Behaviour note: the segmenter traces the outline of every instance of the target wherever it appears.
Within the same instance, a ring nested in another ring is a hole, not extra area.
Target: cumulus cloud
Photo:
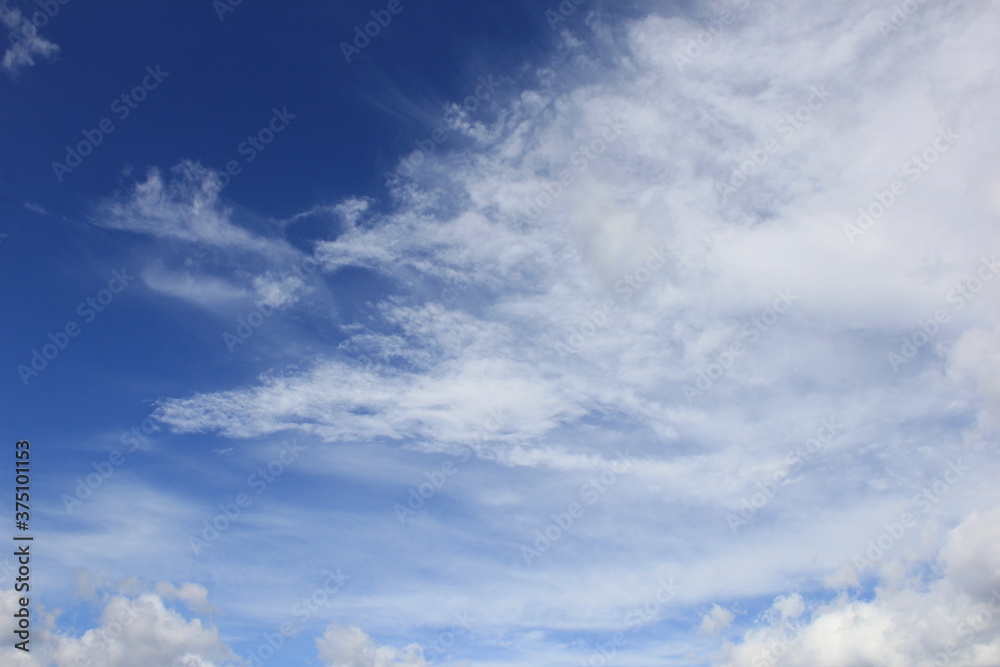
[[[165,600],[178,599],[183,601],[192,611],[206,613],[215,609],[208,602],[208,591],[204,586],[188,582],[183,583],[179,588],[168,582],[158,582],[155,588],[156,593]]]
[[[719,664],[746,666],[777,665],[797,666],[816,665],[833,667],[869,664],[928,667],[934,665],[987,666],[1000,661],[1000,560],[998,531],[1000,509],[972,515],[950,532],[930,571],[944,573],[941,577],[928,580],[916,573],[897,583],[880,585],[870,601],[843,595],[807,610],[801,595],[782,596],[762,614],[757,627],[747,632],[739,643],[729,645],[725,661]]]
[[[319,659],[328,667],[426,667],[428,663],[423,659],[420,645],[412,644],[402,649],[376,644],[369,636],[356,626],[345,627],[337,625],[332,625],[327,628],[322,637],[316,640]]]
[[[38,667],[42,666],[69,667],[84,664],[98,664],[110,667],[147,667],[152,664],[167,667],[214,667],[235,656],[221,641],[216,628],[204,625],[198,618],[189,620],[164,605],[162,597],[146,592],[134,598],[115,595],[105,601],[100,617],[100,624],[76,637],[58,629],[55,615],[35,607],[36,617],[33,623],[31,650],[28,654],[8,646],[0,649],[4,664]],[[13,613],[17,608],[17,596],[14,591],[0,592],[0,605],[8,637],[13,633]],[[171,595],[198,603],[201,599],[199,587],[186,584],[179,589],[171,589]]]
[[[711,609],[703,616],[700,628],[701,632],[708,634],[716,634],[725,630],[731,625],[735,616],[733,612],[718,605],[713,605]]]

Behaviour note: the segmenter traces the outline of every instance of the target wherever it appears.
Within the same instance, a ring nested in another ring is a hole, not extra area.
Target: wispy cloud
[[[6,1],[0,4],[0,18],[6,29],[9,44],[0,62],[9,75],[16,78],[20,71],[35,64],[35,58],[40,56],[52,61],[59,52],[59,46],[40,35],[33,17],[25,16],[18,7],[9,7]],[[45,18],[43,25],[52,17],[43,12],[35,12]]]
[[[412,179],[392,185],[386,205],[355,196],[333,208],[340,234],[314,241],[311,258],[331,285],[359,274],[392,288],[337,318],[334,343],[323,320],[309,354],[293,364],[266,363],[253,383],[163,398],[155,416],[174,431],[252,440],[291,430],[329,445],[328,457],[301,475],[342,475],[359,484],[385,484],[380,457],[447,456],[473,449],[476,456],[435,495],[434,507],[401,528],[388,503],[365,517],[386,531],[344,527],[336,542],[379,582],[365,598],[344,596],[344,614],[319,642],[320,658],[334,665],[364,654],[421,665],[408,642],[385,642],[380,632],[418,633],[429,597],[490,620],[469,634],[470,644],[509,648],[507,664],[541,664],[540,654],[568,661],[593,654],[583,639],[622,628],[630,611],[651,598],[662,576],[677,576],[683,588],[619,653],[624,664],[653,664],[664,653],[748,665],[792,626],[799,635],[794,655],[811,664],[849,664],[887,654],[908,665],[939,646],[920,639],[920,609],[939,619],[971,611],[1000,579],[979,565],[991,558],[985,512],[995,505],[996,447],[996,283],[985,283],[958,308],[948,295],[1000,247],[995,86],[995,6],[927,5],[893,32],[879,29],[890,11],[849,0],[833,4],[748,3],[700,55],[678,69],[674,50],[706,29],[693,17],[651,15],[614,26],[594,17],[528,89],[506,96],[495,123],[455,116],[448,127],[468,140],[431,154]],[[277,271],[305,257],[275,232],[250,231],[219,197],[218,174],[186,162],[167,177],[157,171],[101,210],[104,225],[256,261],[241,287],[278,305],[303,300],[301,286]],[[974,454],[978,462],[899,547],[862,577],[842,568],[954,460]],[[516,549],[554,520],[620,449],[629,449],[636,465],[528,571]],[[960,138],[853,244],[843,230],[896,180],[912,178],[905,165],[948,129]],[[755,505],[754,523],[734,535],[726,519],[780,470],[782,491]],[[950,318],[899,370],[887,359],[943,308]],[[261,519],[263,532],[327,522],[316,510],[283,507]],[[805,467],[794,456],[832,416],[843,427]],[[996,651],[995,626],[989,626],[967,653]],[[475,439],[491,411],[504,415],[503,427]],[[702,374],[713,380],[695,402],[684,389]],[[747,181],[733,191],[718,188],[738,170]],[[944,568],[944,578],[919,576],[921,564]],[[316,536],[310,550],[329,550],[333,537]],[[830,92],[820,108],[808,105],[818,87]],[[778,315],[777,294],[794,294],[794,302]],[[766,606],[757,626],[746,609]]]
[[[240,210],[222,198],[223,181],[220,173],[194,162],[184,161],[165,173],[151,167],[144,177],[95,205],[92,220],[97,225],[142,235],[152,240],[154,246],[141,273],[143,281],[155,292],[191,303],[230,319],[257,306],[282,310],[295,307],[307,293],[316,305],[332,313],[337,310],[315,275],[319,263],[309,254],[288,243],[282,234],[285,223],[263,220]],[[330,217],[332,212],[318,208],[306,213]]]

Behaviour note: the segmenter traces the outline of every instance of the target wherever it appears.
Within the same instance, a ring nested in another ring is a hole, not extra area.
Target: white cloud
[[[713,605],[711,609],[703,616],[700,628],[701,632],[708,634],[716,634],[725,630],[730,627],[735,616],[731,611],[717,605]]]
[[[469,147],[431,155],[412,179],[393,188],[387,209],[353,197],[336,207],[343,233],[317,244],[315,255],[333,282],[346,267],[391,279],[397,292],[338,322],[344,341],[332,346],[322,328],[318,352],[298,365],[266,367],[254,383],[162,400],[156,416],[175,431],[250,439],[295,429],[333,444],[326,469],[310,470],[383,481],[374,466],[345,466],[339,457],[388,456],[386,442],[426,452],[454,453],[470,442],[479,456],[441,490],[453,515],[425,512],[413,533],[355,532],[356,560],[378,588],[352,603],[355,621],[373,633],[414,631],[432,599],[475,610],[495,642],[532,633],[538,652],[511,658],[521,665],[544,653],[576,657],[581,650],[551,637],[549,631],[615,632],[633,607],[650,599],[663,572],[682,581],[682,593],[649,621],[665,636],[682,622],[725,637],[742,631],[743,641],[726,647],[731,664],[750,664],[791,628],[788,664],[916,664],[948,641],[962,615],[984,603],[993,575],[992,530],[973,510],[992,503],[997,472],[989,431],[976,421],[997,402],[995,282],[958,308],[949,295],[1000,243],[997,225],[996,91],[995,5],[925,5],[898,30],[883,37],[878,24],[892,9],[851,1],[813,6],[790,2],[752,3],[680,72],[674,54],[703,29],[693,18],[648,16],[592,38],[574,40],[533,89],[511,97],[494,124],[455,117],[451,129],[465,134]],[[263,257],[240,285],[278,304],[299,297],[301,286],[268,265],[295,254],[285,242],[238,225],[220,198],[214,174],[188,163],[169,181],[156,172],[106,211],[110,225],[192,245]],[[580,484],[626,447],[638,465],[529,570],[512,564],[520,547],[579,495]],[[357,627],[332,626],[318,643],[324,662],[417,660],[410,651],[379,646]],[[920,525],[863,576],[845,564],[903,510],[919,514]],[[935,485],[950,461],[977,456],[971,470],[924,514],[911,499]],[[676,633],[629,646],[636,665],[669,651],[711,651]],[[844,231],[899,180],[906,189],[853,244]],[[949,318],[896,370],[888,358],[942,309]],[[964,664],[990,664],[996,633],[991,624],[962,646]],[[802,592],[782,595],[749,631],[731,610],[788,590],[794,580]],[[958,138],[914,179],[906,164],[950,128]],[[807,459],[800,453],[831,416],[843,428]],[[283,509],[274,524],[315,525],[317,515]],[[932,561],[946,577],[920,585],[911,568]],[[751,160],[745,183],[725,198],[717,188]],[[751,510],[738,533],[725,520],[746,501]],[[874,601],[842,592],[876,580]],[[751,506],[776,471],[789,480]],[[778,147],[758,166],[752,157],[772,139]],[[779,289],[796,297],[780,315],[775,305]],[[689,401],[684,392],[704,377],[710,385]],[[830,92],[821,106],[808,107],[817,86]],[[482,438],[492,410],[506,419]],[[622,130],[613,142],[602,135],[617,119]],[[534,470],[503,471],[495,462]]]
[[[719,664],[743,666],[773,665],[834,667],[869,664],[928,667],[938,665],[987,666],[1000,661],[1000,572],[997,545],[1000,508],[981,515],[973,515],[952,531],[935,561],[945,576],[929,581],[914,573],[896,585],[880,585],[869,602],[844,595],[828,603],[815,606],[803,617],[804,607],[800,596],[783,596],[762,616],[760,626],[747,632],[739,644],[729,645],[725,660]],[[790,610],[789,600],[796,600]]]
[[[296,302],[299,293],[305,288],[305,284],[301,278],[292,275],[280,276],[274,276],[269,274],[254,277],[254,288],[256,295],[256,302],[277,308]]]
[[[977,328],[965,331],[955,344],[949,356],[950,365],[949,369],[951,376],[957,380],[972,380],[976,384],[983,401],[983,426],[995,428],[1000,425],[1000,327],[992,330]]]
[[[75,637],[57,628],[55,616],[36,606],[29,655],[8,646],[0,649],[0,656],[5,664],[33,667],[75,667],[81,664],[101,665],[107,667],[147,667],[152,664],[167,667],[213,667],[234,657],[230,650],[220,641],[217,628],[203,625],[199,619],[187,620],[175,611],[164,606],[162,599],[157,595],[146,593],[134,598],[113,596],[106,600],[100,618],[100,625]],[[12,591],[2,591],[0,595],[0,605],[7,637],[13,635],[13,613],[17,608],[17,595]],[[182,586],[180,590],[190,592],[190,588]]]
[[[183,161],[165,174],[156,168],[150,168],[144,178],[125,190],[100,202],[95,208],[94,224],[152,237],[155,243],[155,256],[149,258],[141,271],[144,283],[154,291],[172,298],[185,300],[228,319],[258,306],[286,309],[296,306],[308,293],[313,306],[336,312],[324,291],[314,289],[318,264],[312,257],[289,244],[280,234],[281,229],[294,221],[262,220],[238,210],[223,199],[220,173],[194,162]],[[331,216],[333,211],[317,207],[303,215]]]
[[[153,261],[143,269],[141,276],[146,285],[153,290],[170,297],[186,300],[211,309],[248,300],[250,291],[225,279],[188,271],[176,271],[168,268],[160,261]]]
[[[104,201],[97,209],[98,215],[96,221],[104,226],[217,248],[228,248],[264,254],[270,256],[280,253],[283,247],[281,243],[262,238],[232,222],[233,210],[223,205],[220,195],[222,183],[217,172],[190,161],[184,161],[172,169],[167,177],[158,169],[152,168],[147,172],[145,180],[134,185],[131,190],[116,198]]]
[[[402,649],[377,645],[366,633],[354,626],[346,627],[332,625],[326,629],[322,637],[317,639],[318,657],[328,667],[426,667],[428,663],[422,657],[419,645],[412,644]]]
[[[186,581],[179,588],[168,582],[157,582],[155,589],[157,595],[166,600],[177,599],[182,600],[193,612],[206,613],[213,611],[214,607],[208,603],[208,591],[204,586]]]
[[[336,357],[321,360],[299,374],[269,373],[258,386],[164,403],[160,417],[182,430],[219,430],[227,435],[252,436],[297,426],[328,438],[418,437],[428,441],[454,441],[454,427],[476,428],[489,401],[513,413],[510,436],[532,441],[576,424],[598,406],[670,441],[679,432],[696,441],[708,436],[703,409],[754,404],[765,413],[797,396],[799,382],[817,387],[816,404],[852,402],[851,392],[893,387],[898,379],[884,356],[946,302],[947,291],[978,262],[980,251],[1000,240],[980,207],[985,191],[967,198],[962,174],[987,162],[991,119],[926,91],[946,71],[948,95],[981,96],[977,108],[991,108],[996,96],[977,84],[994,63],[980,59],[959,70],[947,52],[953,42],[988,44],[988,34],[961,12],[921,14],[890,41],[876,29],[881,14],[863,3],[848,2],[818,13],[793,6],[751,7],[700,58],[678,73],[668,35],[685,38],[699,27],[683,20],[651,17],[628,24],[627,41],[606,57],[614,66],[585,65],[571,78],[511,98],[504,118],[472,149],[431,155],[414,179],[394,189],[395,209],[375,214],[366,200],[350,199],[339,207],[345,232],[316,248],[328,271],[360,266],[415,285],[411,297],[425,305],[389,300],[379,303],[374,322],[343,323],[353,342],[402,339],[398,362],[360,373]],[[959,140],[855,246],[842,230],[879,188],[902,176],[900,165],[946,127],[978,141]],[[751,348],[699,404],[689,405],[683,393],[731,340]],[[713,189],[768,139],[777,137],[780,147],[726,203]],[[778,289],[795,294],[795,306],[752,345],[740,333],[773,303]],[[904,54],[917,56],[925,41],[938,46],[920,68],[888,80],[882,72]],[[777,123],[807,105],[817,87],[826,87],[829,98],[788,136]],[[937,339],[945,344],[982,313],[974,303]],[[958,229],[940,224],[943,202],[963,208]],[[795,27],[790,42],[774,44],[772,18]],[[619,118],[622,135],[609,142],[601,135]],[[910,369],[934,360],[937,352],[927,348]],[[814,423],[804,412],[787,414],[788,422]],[[802,54],[789,71],[789,52]],[[575,180],[560,184],[563,169]],[[577,354],[563,354],[577,340]],[[600,312],[611,301],[614,314]],[[858,417],[871,411],[857,404]]]
[[[49,60],[53,60],[59,51],[59,47],[39,34],[35,25],[29,17],[22,14],[21,9],[8,7],[5,1],[0,7],[0,20],[6,28],[10,43],[0,62],[9,75],[16,77],[22,69],[34,65],[36,56],[41,56]]]

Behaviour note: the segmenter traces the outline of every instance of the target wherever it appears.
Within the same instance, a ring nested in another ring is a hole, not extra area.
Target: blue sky
[[[0,559],[1,662],[6,665],[136,667],[526,665],[1000,665],[1000,508],[995,488],[1000,407],[1000,217],[998,8],[988,3],[794,2],[373,2],[287,6],[203,1],[182,6],[7,0],[0,9],[7,36],[0,48],[0,267],[5,283],[3,404],[6,441],[32,441],[33,650],[13,648],[13,558]],[[2,523],[14,535],[13,508]]]

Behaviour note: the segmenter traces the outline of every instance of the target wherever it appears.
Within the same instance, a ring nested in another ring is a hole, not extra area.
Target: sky
[[[0,663],[16,667],[340,667],[869,666],[1000,666],[1000,277],[999,4],[967,1],[601,0],[300,3],[5,0],[0,11],[0,275],[3,281],[3,539],[31,535],[30,591],[18,590],[14,540],[0,552]],[[15,452],[30,442],[30,529],[15,526]],[[16,616],[29,596],[30,652],[19,649]]]

